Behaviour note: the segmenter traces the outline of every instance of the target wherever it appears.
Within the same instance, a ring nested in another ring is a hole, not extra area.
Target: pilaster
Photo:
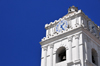
[[[79,34],[76,34],[75,36],[75,40],[76,48],[75,46],[76,52],[76,56],[75,54],[76,58],[75,60],[79,60]]]
[[[100,66],[100,62],[99,64],[100,58],[100,46],[98,46],[98,66]]]
[[[47,66],[47,46],[45,46],[44,48],[43,46],[44,52],[44,59],[43,66]]]
[[[55,45],[51,44],[49,45],[50,47],[50,66],[53,66],[53,46]]]
[[[68,45],[67,58],[68,62],[72,62],[72,37],[69,37],[68,40]]]

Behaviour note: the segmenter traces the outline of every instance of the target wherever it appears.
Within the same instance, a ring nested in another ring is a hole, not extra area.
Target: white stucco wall
[[[41,42],[40,42],[42,47],[41,62],[41,66],[95,66],[95,65],[92,61],[92,55],[91,50],[92,48],[96,50],[98,55],[98,66],[100,66],[100,37],[96,36],[99,34],[96,34],[96,35],[89,31],[92,29],[89,29],[88,21],[91,21],[86,15],[85,16],[81,10],[77,11],[79,12],[75,12],[70,14],[66,16],[66,15],[62,18],[58,19],[60,20],[54,20],[56,21],[52,22],[51,23],[46,25],[46,37],[43,38]],[[61,47],[65,47],[66,49],[66,60],[61,62],[56,63],[57,58],[56,55],[57,50]],[[69,26],[70,27],[65,30],[58,33],[55,29],[57,24],[62,20],[68,20],[69,23],[68,24]],[[98,32],[100,31],[98,27]],[[97,29],[97,26],[96,27]]]

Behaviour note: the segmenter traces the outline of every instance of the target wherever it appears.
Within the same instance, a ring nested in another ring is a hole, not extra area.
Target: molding
[[[90,42],[92,40],[88,37],[87,36],[87,41]]]
[[[78,64],[82,61],[79,59],[72,62],[75,64]]]
[[[69,66],[73,65],[73,61],[69,62],[67,62],[67,66]]]
[[[62,40],[69,38],[67,36],[71,35],[75,35],[75,33],[81,33],[83,28],[82,27],[78,27],[73,30],[68,31],[57,36],[55,36],[51,38],[44,41],[41,41],[40,44],[43,45],[47,44],[51,42],[55,43],[55,42],[59,41],[59,39]],[[56,41],[56,40],[57,40],[58,41]]]
[[[62,34],[67,32],[71,31],[80,27],[81,27],[83,26],[78,26],[74,28],[75,29],[71,28],[68,29],[68,27],[66,30],[62,30],[61,32],[56,32],[52,34],[54,35],[50,35],[50,34],[45,37],[41,40],[42,41],[40,42],[45,41],[52,38]]]
[[[70,66],[74,64],[80,64],[81,62],[81,60],[79,58],[78,60],[67,62],[67,65]]]
[[[70,49],[66,46],[62,45],[60,45],[60,46],[56,48],[55,52],[61,47],[65,47],[66,50]]]
[[[68,37],[68,41],[72,41],[72,37],[73,39],[72,35],[71,37]]]
[[[72,48],[75,48],[77,46],[72,46]]]
[[[52,54],[55,55],[57,53],[55,52]]]
[[[48,47],[47,49],[47,46],[43,46],[45,47],[42,47],[44,51],[47,51]]]
[[[79,34],[77,33],[81,34],[81,33],[87,36],[88,38],[88,40],[92,40],[93,42],[99,46],[100,46],[100,40],[98,39],[87,30],[86,30],[81,27],[79,27],[75,29],[68,32],[66,32],[57,36],[53,37],[50,39],[44,40],[46,41],[41,41],[40,44],[42,45],[46,45],[47,44],[48,46],[48,43],[56,43],[62,40],[68,39],[67,35],[68,37],[69,35],[72,36],[70,35],[74,36],[76,33]],[[84,36],[83,35],[83,37],[84,37]]]
[[[58,22],[64,19],[67,20],[72,19],[76,17],[81,16],[88,20],[91,20],[88,16],[84,14],[82,10],[78,10],[77,12],[72,12],[74,13],[68,14],[66,15],[61,18],[58,18],[60,19],[53,21],[55,22],[50,22],[50,23],[45,25],[45,29],[47,29],[51,28],[57,24],[58,23],[60,23]]]
[[[62,44],[61,42],[60,46],[62,46],[66,47],[66,44],[64,43]]]
[[[54,47],[54,44],[51,44],[49,45],[51,49],[52,48]]]
[[[92,40],[93,42],[99,46],[100,46],[100,41],[92,34],[88,31],[84,29],[82,30],[84,34],[88,37],[88,39]]]
[[[66,47],[66,51],[67,50],[70,48]]]
[[[76,34],[75,37],[75,39],[79,39],[79,34]]]
[[[85,44],[79,44],[79,46],[83,45]]]
[[[41,59],[44,59],[44,57],[41,57]]]
[[[51,56],[49,55],[45,56],[47,57]]]

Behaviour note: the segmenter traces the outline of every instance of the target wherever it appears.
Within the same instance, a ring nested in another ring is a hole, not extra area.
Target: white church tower
[[[68,14],[59,19],[60,20],[55,20],[55,21],[45,25],[46,33],[46,37],[43,38],[40,43],[41,45],[42,50],[41,59],[41,66],[100,66],[100,27],[95,24],[91,19],[82,12],[82,10],[78,10],[78,8],[74,6],[73,6],[68,9]]]

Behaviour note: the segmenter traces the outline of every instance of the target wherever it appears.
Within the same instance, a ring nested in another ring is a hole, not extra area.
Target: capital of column
[[[51,49],[52,48],[55,46],[52,44],[49,45]]]
[[[72,37],[68,37],[68,41],[72,41]]]
[[[75,39],[79,39],[79,34],[76,34],[75,37]]]
[[[47,46],[44,46],[43,49],[45,51],[47,51]]]

